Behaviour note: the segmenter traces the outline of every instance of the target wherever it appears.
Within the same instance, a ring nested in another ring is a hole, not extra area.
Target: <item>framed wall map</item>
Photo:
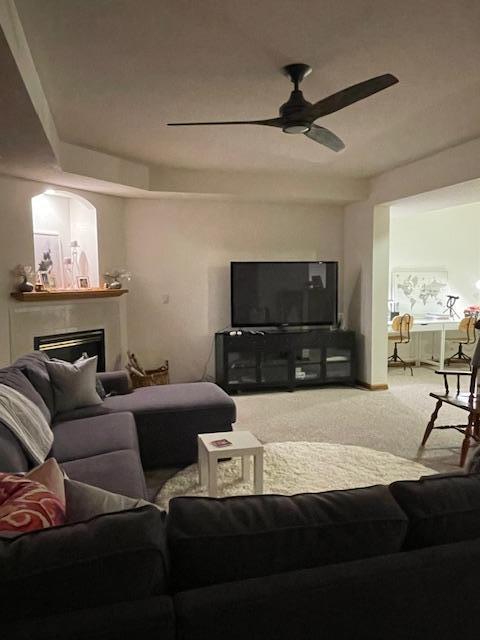
[[[400,269],[392,271],[392,297],[395,303],[398,303],[398,310],[400,314],[407,313],[421,317],[432,314],[440,314],[444,311],[446,304],[446,296],[448,288],[448,272],[444,270],[437,270],[415,269]]]

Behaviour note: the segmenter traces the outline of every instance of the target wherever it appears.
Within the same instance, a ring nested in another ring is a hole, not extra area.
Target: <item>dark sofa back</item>
[[[22,448],[19,442],[7,427],[0,421],[0,472],[23,472],[29,469],[28,461]]]
[[[50,420],[55,415],[54,396],[49,374],[45,363],[50,359],[46,353],[39,351],[35,351],[21,357],[13,363],[13,367],[21,370],[41,397],[43,401],[46,410],[49,412]]]
[[[290,496],[271,495],[234,497],[221,499],[179,498],[171,500],[167,528],[167,532],[172,565],[172,585],[175,590],[182,590],[312,567],[316,567],[397,552],[402,549],[407,529],[407,518],[385,486],[375,486],[359,489]]]
[[[421,480],[395,482],[391,486],[290,497],[268,496],[220,500],[179,499],[174,502],[168,523],[173,577],[178,582],[179,566],[185,571],[187,555],[192,559],[188,585],[174,596],[178,635],[184,640],[242,639],[309,640],[318,637],[341,640],[476,640],[479,636],[478,599],[476,585],[480,571],[480,473],[446,477],[431,476]],[[317,545],[303,533],[298,537],[298,524],[309,530],[314,522],[322,528]],[[329,539],[330,556],[325,563],[318,556],[324,538]],[[284,554],[297,565],[297,570],[286,570]],[[362,529],[369,533],[370,551],[363,538]],[[388,493],[396,508],[380,493],[381,488]],[[278,528],[283,528],[282,545],[278,546]],[[225,581],[212,580],[212,570]],[[307,569],[306,558],[317,559]]]
[[[28,470],[29,464],[24,452],[19,442],[6,425],[0,421],[0,472],[20,472]],[[50,422],[51,416],[49,411],[42,398],[29,380],[19,368],[14,366],[4,368],[0,369],[0,384],[7,386],[20,393],[38,407],[47,421]]]

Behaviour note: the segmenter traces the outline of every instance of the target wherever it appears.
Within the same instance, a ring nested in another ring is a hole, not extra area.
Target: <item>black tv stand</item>
[[[241,390],[256,390],[264,388],[283,388],[292,391],[297,388],[330,384],[355,385],[355,335],[354,331],[333,330],[328,327],[316,326],[302,327],[248,327],[227,329],[215,335],[216,383],[229,393]]]
[[[284,325],[278,325],[280,326],[262,328],[264,332],[275,333],[307,333],[311,331],[327,331],[331,330],[330,326],[320,325],[311,326],[309,325],[296,326]],[[248,328],[245,330],[248,331]]]

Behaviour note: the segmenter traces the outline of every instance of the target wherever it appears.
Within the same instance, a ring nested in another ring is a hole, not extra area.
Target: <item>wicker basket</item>
[[[145,375],[141,376],[131,371],[130,374],[133,388],[137,388],[158,385],[169,384],[169,370],[168,361],[165,361],[164,365],[158,368],[145,371]]]

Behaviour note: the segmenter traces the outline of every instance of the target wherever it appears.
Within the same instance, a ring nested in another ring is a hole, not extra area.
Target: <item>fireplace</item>
[[[71,362],[73,362],[79,358],[86,352],[89,356],[98,356],[97,371],[105,371],[105,338],[103,329],[97,329],[95,330],[81,331],[34,337],[34,349],[46,352],[50,357],[54,357]]]

